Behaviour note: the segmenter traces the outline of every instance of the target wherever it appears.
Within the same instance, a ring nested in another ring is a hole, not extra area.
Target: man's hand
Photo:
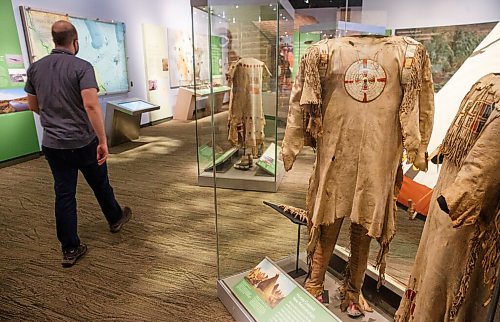
[[[104,143],[99,143],[97,147],[97,159],[99,166],[103,165],[106,161],[109,153],[107,144],[106,142]]]
[[[90,121],[96,134],[99,143],[97,149],[97,159],[99,166],[105,163],[108,156],[108,151],[107,142],[104,125],[102,113],[98,98],[97,91],[94,87],[89,89],[85,89],[81,91],[82,98],[84,106]]]
[[[37,96],[30,94],[28,94],[28,106],[31,111],[37,114],[39,114],[39,107],[38,103]]]

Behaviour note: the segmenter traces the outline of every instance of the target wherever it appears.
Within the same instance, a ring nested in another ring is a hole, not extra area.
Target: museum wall
[[[385,26],[389,29],[434,26],[445,25],[468,24],[482,22],[498,21],[500,18],[500,1],[496,0],[478,0],[474,1],[466,0],[431,0],[411,1],[389,0],[369,0],[363,2],[362,23]]]
[[[83,1],[77,0],[12,0],[13,7],[26,66],[28,66],[28,55],[19,8],[19,6],[31,6],[35,9],[45,10],[60,13],[68,13],[72,15],[104,20],[112,20],[124,22],[126,26],[126,47],[128,59],[128,69],[129,79],[133,84],[128,94],[102,96],[100,100],[104,111],[107,101],[134,97],[143,99],[147,99],[147,81],[145,71],[145,65],[142,27],[143,23],[158,25],[163,27],[191,32],[191,14],[189,1],[139,0],[87,0]],[[169,89],[168,105],[162,107],[161,113],[155,113],[156,119],[151,119],[149,113],[143,114],[142,125],[163,118],[172,116],[178,89]],[[39,135],[41,143],[41,129],[38,118],[36,118]]]

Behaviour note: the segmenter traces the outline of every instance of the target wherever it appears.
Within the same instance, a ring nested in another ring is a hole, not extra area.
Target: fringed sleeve
[[[320,56],[320,49],[316,46],[312,46],[306,52],[302,58],[299,67],[299,71],[294,83],[290,99],[290,104],[285,135],[282,145],[282,157],[286,171],[291,169],[299,153],[304,145],[315,146],[315,140],[321,135],[322,129],[321,102],[321,87],[319,70]]]
[[[434,93],[430,61],[424,46],[409,37],[405,37],[406,47],[402,73],[403,98],[400,111],[400,121],[403,138],[403,145],[407,152],[408,158],[408,163],[413,163],[419,170],[427,171],[427,162],[426,153],[432,130],[434,110]]]
[[[427,171],[427,151],[433,127],[434,115],[434,86],[432,76],[431,62],[429,57],[426,53],[424,60],[423,71],[423,77],[422,86],[419,97],[419,121],[420,143],[414,163],[417,168],[423,171]]]
[[[475,232],[470,242],[465,267],[458,290],[455,294],[449,316],[451,321],[455,318],[466,298],[469,288],[474,285],[472,277],[476,266],[481,259],[483,274],[483,281],[489,292],[486,298],[476,300],[482,300],[485,307],[491,300],[496,282],[498,265],[500,258],[500,213],[499,209],[500,187],[500,171],[498,171],[498,161],[500,157],[500,146],[498,138],[500,137],[500,117],[498,109],[492,114],[481,134],[465,158],[454,182],[448,188],[444,189],[441,193],[449,212],[454,227],[459,227],[463,225],[475,225]],[[478,255],[483,253],[482,259]]]
[[[454,227],[458,227],[464,225],[471,225],[476,223],[480,215],[493,217],[500,198],[500,172],[498,168],[500,157],[500,122],[499,111],[492,113],[488,122],[481,135],[477,140],[464,160],[461,168],[454,182],[448,188],[443,190],[441,194],[444,198]],[[482,220],[488,224],[492,218],[482,218]]]
[[[238,111],[238,104],[234,102],[235,96],[236,91],[241,90],[237,87],[241,84],[235,84],[235,74],[237,73],[237,69],[240,64],[240,59],[231,64],[227,73],[226,74],[226,79],[228,80],[228,84],[231,88],[230,93],[229,105],[228,120],[228,140],[236,147],[239,143],[239,126],[242,121],[240,116],[242,111]]]

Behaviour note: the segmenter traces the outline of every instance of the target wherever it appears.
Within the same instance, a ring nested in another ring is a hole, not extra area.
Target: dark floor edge
[[[153,121],[148,122],[140,125],[140,129],[141,128],[158,125],[169,121],[173,120],[173,116],[171,116],[169,117]]]
[[[14,165],[26,162],[31,160],[36,159],[43,155],[44,154],[40,151],[41,152],[36,152],[23,156],[3,161],[0,162],[0,169],[3,168],[9,167]]]

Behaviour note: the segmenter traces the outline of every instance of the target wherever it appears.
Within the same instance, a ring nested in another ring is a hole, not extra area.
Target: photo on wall
[[[422,43],[426,48],[429,54],[432,65],[433,73],[433,79],[436,93],[440,90],[462,65],[467,58],[472,54],[474,50],[491,31],[496,26],[497,22],[486,23],[459,25],[420,28],[395,29],[395,35],[400,36],[409,36]]]
[[[158,89],[158,80],[148,80],[148,90],[150,91],[154,91]]]
[[[190,85],[193,78],[193,66],[192,43],[192,38],[190,33],[178,30],[168,29],[167,33],[168,43],[168,56],[172,65],[169,69],[170,79],[170,87],[173,88]]]
[[[193,51],[192,37],[190,32],[168,29],[168,54],[169,60],[166,62],[170,77],[170,88],[176,88],[182,86],[186,86],[193,85],[195,79],[197,84],[209,82],[210,66],[209,36],[201,34],[195,34],[194,43],[194,56]],[[220,37],[216,36],[211,36],[212,46],[212,60],[213,76],[222,76],[222,54]],[[195,64],[193,72],[193,55]]]
[[[169,71],[169,67],[168,58],[163,58],[162,61],[162,70],[165,71]]]
[[[8,71],[11,83],[25,83],[27,80],[27,74],[25,69],[9,69]]]

